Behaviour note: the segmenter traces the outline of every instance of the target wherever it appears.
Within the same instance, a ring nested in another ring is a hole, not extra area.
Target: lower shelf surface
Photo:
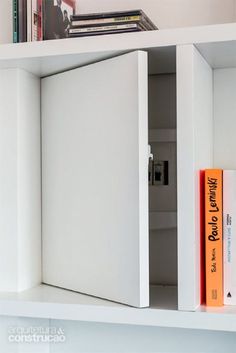
[[[195,312],[178,311],[177,304],[177,288],[173,286],[151,286],[151,304],[149,308],[139,309],[70,291],[42,284],[42,285],[20,293],[0,293],[0,315],[27,317],[95,322],[137,325],[153,326],[175,328],[202,329],[206,330],[227,331],[236,332],[236,307],[209,308],[201,307]]]

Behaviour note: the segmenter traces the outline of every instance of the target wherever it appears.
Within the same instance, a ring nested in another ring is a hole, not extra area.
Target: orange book
[[[205,273],[205,170],[200,170],[199,177],[200,199],[200,304],[202,305],[206,303],[206,289],[205,284],[206,286]]]
[[[206,286],[206,306],[223,306],[223,232],[222,228],[223,216],[222,208],[223,206],[222,202],[223,182],[223,175],[222,170],[216,169],[210,169],[205,171],[205,252]]]

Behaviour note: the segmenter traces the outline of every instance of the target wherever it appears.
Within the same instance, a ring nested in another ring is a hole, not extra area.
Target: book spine
[[[150,19],[143,11],[142,14],[143,19],[147,24],[149,30],[158,30],[158,28]]]
[[[205,170],[200,170],[199,175],[199,179],[200,201],[200,304],[202,305],[206,303],[206,289],[205,285],[206,281],[205,276]]]
[[[137,32],[141,30],[138,28],[134,28],[136,29],[116,30],[112,30],[100,32],[89,32],[85,33],[69,34],[69,38],[73,38],[89,36],[105,35],[112,34],[119,34],[126,33]]]
[[[32,5],[31,0],[27,0],[27,40],[29,43],[32,39]]]
[[[23,25],[23,33],[22,38],[23,40],[21,41],[26,42],[27,42],[27,0],[23,0],[23,19],[22,17]]]
[[[144,14],[144,12],[140,9],[136,10],[121,11],[103,12],[84,14],[75,14],[71,17],[75,20],[86,20],[102,18],[124,17],[133,16],[139,16]]]
[[[18,0],[13,0],[13,43],[17,43],[18,41]]]
[[[139,21],[141,18],[141,16],[125,16],[121,17],[105,18],[96,19],[92,20],[72,20],[72,26],[87,26],[101,24],[118,23],[122,22],[126,22]]]
[[[236,197],[235,199],[236,191],[236,170],[224,170],[223,173],[223,232],[224,274],[224,305],[236,305],[236,255],[235,251],[236,243],[235,239],[236,223]]]
[[[223,175],[222,170],[216,169],[210,169],[205,171],[205,244],[206,292],[206,306],[223,306],[223,237],[222,223],[223,213],[222,209],[223,205],[222,195],[223,191]]]
[[[32,41],[37,41],[38,39],[38,21],[37,4],[37,0],[31,0],[32,2]]]
[[[38,39],[39,41],[43,40],[43,27],[42,23],[43,19],[43,12],[42,8],[43,4],[42,5],[42,0],[38,0],[37,2],[37,6],[38,22]]]
[[[91,27],[83,28],[73,28],[69,30],[69,33],[72,34],[82,33],[93,32],[101,32],[105,31],[118,30],[138,28],[139,27],[138,24],[133,23],[131,24],[116,25],[106,26]]]
[[[19,42],[23,42],[24,40],[24,30],[23,26],[24,28],[24,22],[23,24],[24,19],[23,12],[24,9],[22,8],[24,7],[23,0],[18,0],[18,25],[19,33],[18,40]]]

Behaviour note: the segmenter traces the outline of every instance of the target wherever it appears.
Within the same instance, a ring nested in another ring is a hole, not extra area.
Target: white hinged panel
[[[148,160],[147,85],[147,54],[143,52],[135,52],[42,79],[42,154],[43,206],[43,282],[50,284],[139,307],[149,306],[149,280],[148,231]]]

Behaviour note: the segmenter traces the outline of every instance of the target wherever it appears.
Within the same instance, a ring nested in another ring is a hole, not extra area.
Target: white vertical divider
[[[25,290],[41,282],[41,184],[40,151],[40,79],[25,71],[17,69],[0,70],[0,190],[0,291],[20,291]]]
[[[177,158],[178,172],[177,176],[178,190],[178,304],[180,310],[194,310],[200,305],[200,207],[199,184],[199,170],[212,167],[213,159],[213,73],[211,68],[193,45],[177,46]]]

